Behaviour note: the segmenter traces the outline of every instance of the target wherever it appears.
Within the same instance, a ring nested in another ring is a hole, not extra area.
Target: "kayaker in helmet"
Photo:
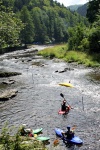
[[[62,133],[64,137],[70,140],[74,137],[74,133],[71,129],[70,131],[70,126],[67,126],[67,131],[63,133]]]
[[[70,110],[69,109],[67,105],[66,107],[66,100],[64,99],[62,104],[61,105],[61,110],[64,111]]]

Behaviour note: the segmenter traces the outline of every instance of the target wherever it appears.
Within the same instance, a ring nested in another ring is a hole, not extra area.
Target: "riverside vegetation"
[[[52,58],[57,57],[55,58],[61,59],[69,63],[76,62],[79,64],[83,64],[88,67],[100,67],[100,55],[96,54],[93,54],[91,55],[85,52],[79,51],[81,52],[73,50],[68,50],[68,46],[67,44],[63,44],[61,45],[57,45],[53,47],[47,48],[38,52],[39,55],[41,55],[46,58]]]
[[[21,137],[23,136],[20,136],[19,128],[13,136],[9,135],[13,132],[13,129],[15,132],[16,128],[14,127],[8,128],[7,123],[6,123],[3,128],[0,136],[0,150],[33,150],[37,149],[46,150],[48,149],[46,148],[44,143],[38,141],[34,138],[35,139],[27,137],[28,136],[24,137],[26,136]]]

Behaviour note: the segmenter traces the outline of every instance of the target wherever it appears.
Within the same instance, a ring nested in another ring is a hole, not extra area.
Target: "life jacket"
[[[64,104],[62,104],[61,110],[64,111],[66,111],[66,105]]]

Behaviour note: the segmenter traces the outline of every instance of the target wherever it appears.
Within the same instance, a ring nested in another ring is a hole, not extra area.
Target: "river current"
[[[37,49],[40,50],[45,48],[45,46],[36,46],[35,48],[7,53],[0,56],[0,70],[12,71],[23,73],[20,75],[7,78],[9,80],[10,78],[16,82],[14,84],[10,85],[0,88],[0,93],[5,89],[12,89],[14,88],[18,90],[17,96],[9,100],[4,102],[0,102],[0,132],[5,122],[8,122],[9,126],[14,126],[18,127],[22,124],[27,124],[28,127],[34,129],[39,128],[43,128],[43,132],[41,136],[50,136],[50,143],[47,147],[51,150],[53,150],[53,146],[53,142],[56,138],[54,130],[57,127],[65,130],[68,125],[72,126],[76,125],[75,135],[80,137],[84,142],[81,147],[75,147],[67,148],[61,140],[58,146],[54,148],[56,150],[96,150],[100,150],[100,81],[91,80],[89,73],[93,72],[93,68],[86,68],[82,66],[78,66],[74,64],[69,64],[63,61],[55,59],[50,60],[48,59],[44,59],[40,56],[35,55],[32,52],[33,49]],[[69,104],[74,108],[70,110],[67,116],[58,115],[58,111],[60,108],[63,99],[60,95],[60,93],[63,93],[65,97]],[[60,87],[59,83],[64,82],[70,82],[75,86],[73,88],[61,86]],[[6,78],[0,78],[0,82],[5,81]],[[63,72],[61,71],[67,68],[67,71]]]

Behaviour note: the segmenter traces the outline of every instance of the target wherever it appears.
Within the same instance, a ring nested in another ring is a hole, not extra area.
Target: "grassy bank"
[[[92,55],[90,55],[84,52],[74,51],[68,51],[68,49],[67,44],[62,44],[64,45],[57,45],[53,47],[47,48],[38,52],[39,55],[41,55],[46,58],[51,58],[51,59],[55,57],[55,58],[62,59],[67,62],[69,63],[76,62],[79,64],[82,64],[88,67],[100,67],[100,56],[98,54]]]

